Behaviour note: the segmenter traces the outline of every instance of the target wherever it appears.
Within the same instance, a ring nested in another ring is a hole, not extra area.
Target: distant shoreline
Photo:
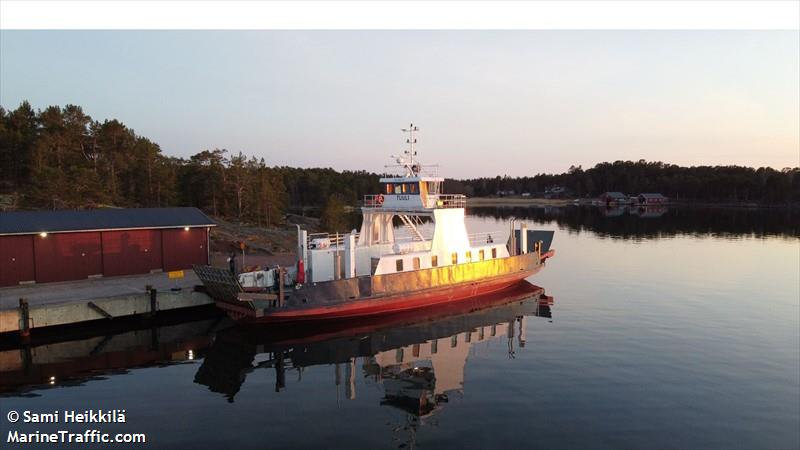
[[[574,203],[574,199],[555,199],[533,198],[509,197],[469,197],[467,200],[467,206],[552,206],[566,206]]]
[[[467,207],[492,207],[515,206],[552,207],[560,207],[572,205],[589,206],[603,206],[591,204],[592,199],[576,199],[572,198],[558,199],[530,198],[514,197],[472,197],[467,199]],[[795,209],[800,208],[800,204],[767,204],[752,202],[730,202],[723,201],[719,202],[699,201],[671,200],[670,202],[660,205],[643,205],[621,204],[616,206],[622,207],[627,206],[671,207],[678,206],[709,207],[752,208],[766,208]],[[581,202],[576,204],[576,200]]]

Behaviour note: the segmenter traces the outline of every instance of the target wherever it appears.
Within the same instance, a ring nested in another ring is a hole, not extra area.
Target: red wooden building
[[[134,208],[130,209],[107,209],[72,211],[30,211],[0,212],[0,286],[10,286],[28,282],[39,283],[83,279],[96,276],[115,276],[188,269],[194,264],[207,264],[209,260],[209,230],[215,223],[197,208]]]
[[[637,198],[637,202],[641,205],[659,205],[668,203],[669,199],[663,195],[659,193],[640,193]]]

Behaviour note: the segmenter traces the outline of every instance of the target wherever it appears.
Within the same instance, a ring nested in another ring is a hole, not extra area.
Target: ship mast
[[[404,150],[400,156],[391,155],[397,165],[386,165],[385,168],[395,168],[399,167],[405,169],[405,177],[413,177],[420,176],[422,172],[423,166],[417,158],[417,153],[416,146],[417,140],[416,135],[419,130],[417,126],[411,123],[408,128],[402,128],[401,131],[408,134],[406,141],[408,148]],[[430,165],[424,167],[438,167],[438,165]]]
[[[410,176],[418,175],[419,167],[414,165],[414,157],[416,154],[414,147],[417,142],[416,133],[419,128],[412,123],[410,123],[409,128],[400,129],[405,133],[409,133],[409,137],[407,138],[406,143],[409,144],[409,149],[403,151],[407,158],[404,158],[404,164]]]

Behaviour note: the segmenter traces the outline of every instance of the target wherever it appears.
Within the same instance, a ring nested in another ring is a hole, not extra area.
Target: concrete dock
[[[52,283],[26,285],[0,288],[0,333],[17,332],[21,330],[82,323],[90,321],[155,313],[161,311],[195,307],[212,304],[213,300],[205,293],[195,291],[195,286],[202,284],[192,270],[186,270],[183,277],[170,278],[168,273],[159,273]],[[27,302],[27,312],[20,304],[20,298]]]

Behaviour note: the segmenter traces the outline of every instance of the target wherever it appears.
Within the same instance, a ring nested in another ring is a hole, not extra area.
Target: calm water
[[[9,429],[30,431],[83,430],[87,425],[11,425],[5,420],[9,410],[44,412],[68,409],[126,409],[127,424],[91,425],[105,432],[147,433],[148,447],[241,448],[671,448],[794,449],[800,446],[800,218],[796,214],[772,211],[678,209],[643,212],[607,211],[583,208],[545,209],[472,209],[469,221],[470,231],[495,231],[505,240],[510,217],[523,219],[537,228],[558,230],[553,245],[558,253],[531,282],[547,291],[545,296],[534,290],[516,292],[507,299],[483,299],[510,303],[478,311],[450,310],[398,318],[392,323],[365,324],[358,330],[336,327],[271,331],[231,328],[226,320],[210,318],[20,349],[0,347],[0,429],[4,445]]]

